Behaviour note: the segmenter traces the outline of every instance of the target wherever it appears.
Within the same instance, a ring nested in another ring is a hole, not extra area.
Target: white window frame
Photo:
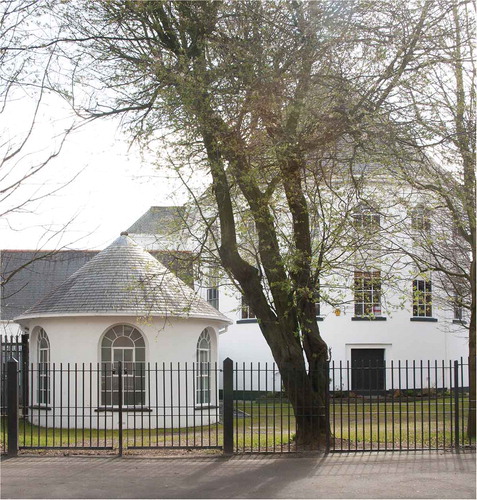
[[[352,215],[353,219],[353,223],[354,227],[358,230],[373,231],[379,231],[381,228],[381,216],[376,210],[369,206],[362,204],[360,204],[356,209]]]
[[[207,294],[207,302],[213,307],[218,310],[219,310],[219,288],[217,287],[209,287],[206,292]]]
[[[118,376],[116,362],[122,361],[122,381],[123,391],[122,398],[125,407],[144,406],[146,402],[145,351],[145,342],[143,334],[135,327],[125,324],[113,326],[106,331],[101,340],[101,370],[102,374],[101,405],[108,407],[118,407],[116,387]],[[131,345],[127,346],[114,345],[121,338],[128,339]],[[131,353],[130,359],[125,360],[125,352]]]
[[[256,316],[251,307],[248,305],[244,295],[242,295],[241,300],[241,319],[256,319]]]
[[[197,341],[196,358],[197,363],[196,370],[195,406],[209,406],[211,403],[211,383],[212,379],[211,374],[211,364],[212,346],[211,337],[208,329],[206,328],[201,333]]]
[[[38,370],[37,393],[37,401],[39,405],[49,405],[51,396],[50,383],[50,342],[46,331],[41,327],[38,332],[37,344],[38,354]]]
[[[430,277],[418,277],[413,280],[412,291],[412,297],[413,317],[418,318],[432,318],[432,282]]]
[[[382,284],[380,271],[369,271],[355,270],[354,275],[354,313],[355,317],[382,317]]]

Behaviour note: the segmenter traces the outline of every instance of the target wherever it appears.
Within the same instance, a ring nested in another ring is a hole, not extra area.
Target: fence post
[[[10,457],[14,457],[18,455],[18,438],[19,434],[18,421],[19,406],[18,381],[18,361],[12,357],[7,363],[7,422],[8,448],[7,455]]]
[[[123,456],[123,420],[122,422],[123,414],[123,386],[122,373],[123,369],[121,361],[118,361],[118,405],[119,427],[119,456]]]
[[[325,453],[328,454],[330,453],[331,443],[331,438],[330,415],[330,394],[329,390],[330,378],[330,361],[325,361],[324,366],[325,374],[324,372],[325,390],[325,414],[326,436],[326,446]]]
[[[223,442],[223,453],[229,455],[233,453],[233,378],[233,362],[230,358],[226,358],[223,363],[223,396],[224,400],[223,403],[224,408],[223,423],[223,431],[224,435]]]
[[[21,336],[22,364],[21,368],[22,384],[22,397],[23,417],[28,416],[29,408],[29,334],[24,332]]]
[[[454,413],[455,433],[454,438],[455,441],[454,446],[458,454],[459,451],[459,437],[460,433],[459,424],[459,378],[458,374],[459,370],[459,364],[456,359],[454,362]]]

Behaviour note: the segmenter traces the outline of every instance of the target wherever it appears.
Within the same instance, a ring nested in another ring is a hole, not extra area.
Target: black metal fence
[[[73,450],[87,449],[106,450],[121,454],[127,450],[184,448],[213,449],[231,453],[263,452],[282,453],[320,448],[332,452],[371,451],[400,451],[461,448],[475,445],[474,438],[467,436],[467,419],[471,404],[468,387],[468,362],[395,362],[376,364],[327,363],[317,373],[281,376],[275,364],[238,364],[226,359],[222,368],[212,364],[156,364],[134,363],[74,364],[29,364],[27,372],[27,391],[18,382],[24,377],[25,365],[9,363],[17,379],[12,384],[7,380],[6,371],[2,371],[2,394],[9,394],[2,401],[2,451],[50,449]],[[323,383],[322,397],[311,397],[306,390],[307,385]],[[23,401],[18,406],[18,420],[12,407],[23,390]]]

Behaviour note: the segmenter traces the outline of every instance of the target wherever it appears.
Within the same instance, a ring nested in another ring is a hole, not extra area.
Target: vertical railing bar
[[[173,386],[173,378],[172,367],[172,363],[171,361],[169,365],[170,385],[170,403],[171,425],[171,446],[174,446],[174,439],[175,419],[174,407]]]
[[[428,422],[428,449],[431,450],[432,448],[432,441],[431,424],[432,426],[431,419],[431,401],[432,395],[431,376],[430,365],[430,361],[428,358],[427,363],[427,369],[428,391],[428,416],[427,414]]]
[[[156,423],[155,427],[156,441],[156,447],[160,446],[159,445],[159,397],[158,376],[158,364],[156,360],[155,365],[155,413]]]
[[[418,449],[417,448],[417,422],[416,405],[417,401],[416,394],[416,361],[414,358],[412,361],[412,374],[413,382],[414,404],[414,450]]]
[[[84,361],[82,364],[82,420],[82,445],[84,448],[85,444],[85,422],[84,418],[85,406],[85,370]]]
[[[420,400],[421,406],[421,449],[424,449],[424,406],[423,399],[424,393],[423,372],[423,362],[421,358],[420,363],[420,376],[421,398],[421,402]]]
[[[246,381],[246,366],[244,361],[242,364],[242,374],[243,390],[242,397],[244,413],[246,406],[245,403],[246,400],[245,397],[246,391],[245,393]],[[245,448],[246,436],[245,415],[246,414],[244,414],[243,419],[242,445],[244,450]],[[237,452],[238,450],[238,439],[237,441]]]
[[[273,380],[272,384],[273,400],[273,451],[275,454],[276,450],[276,390],[275,369],[275,363],[272,363],[272,374]]]
[[[78,374],[78,369],[76,361],[75,364],[75,369],[74,376],[75,380],[74,395],[75,413],[74,413],[75,435],[75,447],[77,447],[78,435],[78,427],[77,429],[78,422],[77,418],[78,406],[78,380],[77,382]]]
[[[340,429],[341,443],[344,435],[343,428],[344,430],[343,423],[343,400],[344,396],[343,383],[343,371],[342,360],[339,361],[340,385],[340,389],[341,393],[340,398]],[[332,372],[333,388],[334,390],[335,370],[335,362],[333,359],[331,370]],[[333,422],[335,419],[335,401],[333,397]],[[349,387],[347,387],[348,391],[348,403],[349,401]],[[329,403],[331,403],[331,398],[328,399]],[[332,435],[336,436],[335,430]]]
[[[260,362],[258,362],[258,369],[257,373],[258,375],[257,379],[258,401],[258,452],[262,451],[261,450],[261,379],[260,366]]]
[[[376,423],[377,433],[377,451],[380,451],[380,417],[381,419],[380,412],[380,401],[381,395],[378,390],[376,401],[376,411],[377,419]],[[380,379],[381,368],[384,368],[384,395],[386,391],[386,375],[385,360],[384,363],[384,367],[379,367],[379,361],[377,361],[376,366],[377,366],[376,371],[376,380],[379,381]]]
[[[194,401],[193,422],[193,435],[194,447],[196,444],[196,415],[195,408],[197,401],[197,381],[196,364],[197,363],[193,362],[192,367],[192,381],[193,389]]]
[[[410,438],[409,419],[409,372],[408,359],[406,359],[405,366],[405,370],[406,370],[405,374],[406,384],[405,383],[406,389],[406,423],[407,421],[406,428],[406,445],[408,452],[410,447],[410,441],[409,443]]]
[[[178,437],[179,445],[180,447],[182,442],[181,429],[181,397],[180,376],[181,372],[180,367],[180,362],[178,362],[177,365],[177,396],[178,418]]]
[[[402,380],[401,375],[402,377],[401,368],[401,359],[399,359],[398,362],[398,383],[399,405],[399,450],[402,450]]]
[[[163,404],[163,447],[167,446],[166,445],[166,383],[165,379],[166,375],[165,368],[165,362],[163,362],[162,365],[162,372]]]
[[[391,450],[395,450],[395,400],[394,393],[395,395],[394,380],[394,360],[391,360],[391,387],[392,391],[391,404],[392,426],[391,434],[392,436],[392,445]]]
[[[185,417],[186,439],[186,446],[189,446],[189,413],[188,392],[188,364],[186,360],[185,365],[185,406],[186,410]]]
[[[374,406],[372,390],[372,360],[369,360],[367,369],[368,369],[369,391],[370,392],[369,397],[369,409],[370,429],[370,446],[371,452],[373,449],[373,412]]]
[[[460,444],[459,411],[460,411],[459,404],[459,365],[456,359],[454,362],[454,423],[455,427],[454,438],[455,436],[454,442],[454,446],[457,453],[459,453],[460,449]]]
[[[60,363],[60,420],[59,425],[60,423],[60,428],[61,446],[63,446],[63,365],[64,364]],[[32,383],[31,384],[33,390],[33,377],[32,379]],[[32,376],[33,374],[33,365],[32,367]]]
[[[268,407],[269,403],[268,396],[268,364],[266,361],[265,366],[265,449],[267,453],[268,451]]]
[[[207,361],[207,390],[206,394],[208,394],[207,399],[208,399],[207,406],[207,415],[208,417],[207,426],[209,438],[208,446],[210,446],[210,439],[211,441],[210,434],[210,412],[212,400],[211,395],[212,397],[212,390],[210,380],[211,379],[210,374],[210,361],[211,360]]]
[[[452,366],[452,362],[453,361],[449,360],[449,386],[450,390],[449,407],[449,422],[451,434],[450,436],[451,446],[454,446],[454,429],[453,425],[454,405],[453,379]]]
[[[437,359],[435,359],[434,362],[434,384],[436,389],[435,412],[435,419],[436,449],[439,449],[439,424],[438,409],[439,401],[438,370],[438,366]]]
[[[460,400],[461,416],[461,424],[460,428],[462,434],[460,442],[464,445],[465,428],[465,405],[464,382],[464,365],[463,356],[460,359],[460,388],[459,392],[461,401]]]
[[[118,407],[119,411],[118,413],[119,421],[118,425],[119,429],[119,456],[123,456],[123,369],[122,362],[118,361],[118,392]]]
[[[442,416],[443,438],[443,447],[445,450],[446,446],[446,407],[447,403],[446,402],[447,395],[446,394],[446,383],[445,368],[445,364],[444,360],[441,360],[442,372],[442,389],[443,393]]]

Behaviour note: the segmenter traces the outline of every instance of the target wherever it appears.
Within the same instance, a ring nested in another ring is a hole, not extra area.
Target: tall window
[[[37,345],[38,351],[38,395],[37,393],[38,404],[48,405],[50,401],[50,376],[49,372],[50,356],[50,345],[48,337],[44,329],[40,328],[38,335],[38,341]]]
[[[219,291],[218,287],[211,287],[207,289],[207,301],[210,305],[216,309],[219,309]]]
[[[197,354],[196,352],[197,362],[196,389],[196,405],[203,405],[210,404],[211,400],[211,375],[210,371],[211,367],[210,365],[211,361],[211,341],[209,333],[207,329],[204,329],[199,337],[197,345]]]
[[[127,325],[120,325],[111,328],[107,331],[102,340],[101,347],[102,381],[102,387],[101,400],[102,404],[107,406],[119,404],[119,375],[122,377],[123,397],[123,405],[143,405],[145,401],[145,344],[143,336],[137,329]],[[119,363],[120,361],[122,368],[119,374]]]
[[[369,272],[363,271],[355,271],[354,276],[354,290],[355,316],[361,317],[364,316],[380,316],[382,312],[381,303],[381,282],[380,271]]]
[[[429,231],[431,226],[430,219],[430,214],[428,209],[421,205],[418,205],[413,211],[411,215],[411,223],[412,229],[420,231]]]
[[[462,322],[464,318],[463,317],[463,307],[462,298],[459,294],[455,294],[454,299],[454,321],[458,322]]]
[[[432,317],[432,285],[430,279],[421,278],[413,280],[413,317]]]
[[[360,204],[356,209],[353,214],[353,221],[355,228],[359,230],[370,231],[374,231],[379,230],[380,226],[380,214],[376,212],[373,208],[365,204]]]
[[[244,296],[242,296],[241,313],[241,318],[244,319],[254,319],[256,318],[255,314],[250,306],[248,305]]]

